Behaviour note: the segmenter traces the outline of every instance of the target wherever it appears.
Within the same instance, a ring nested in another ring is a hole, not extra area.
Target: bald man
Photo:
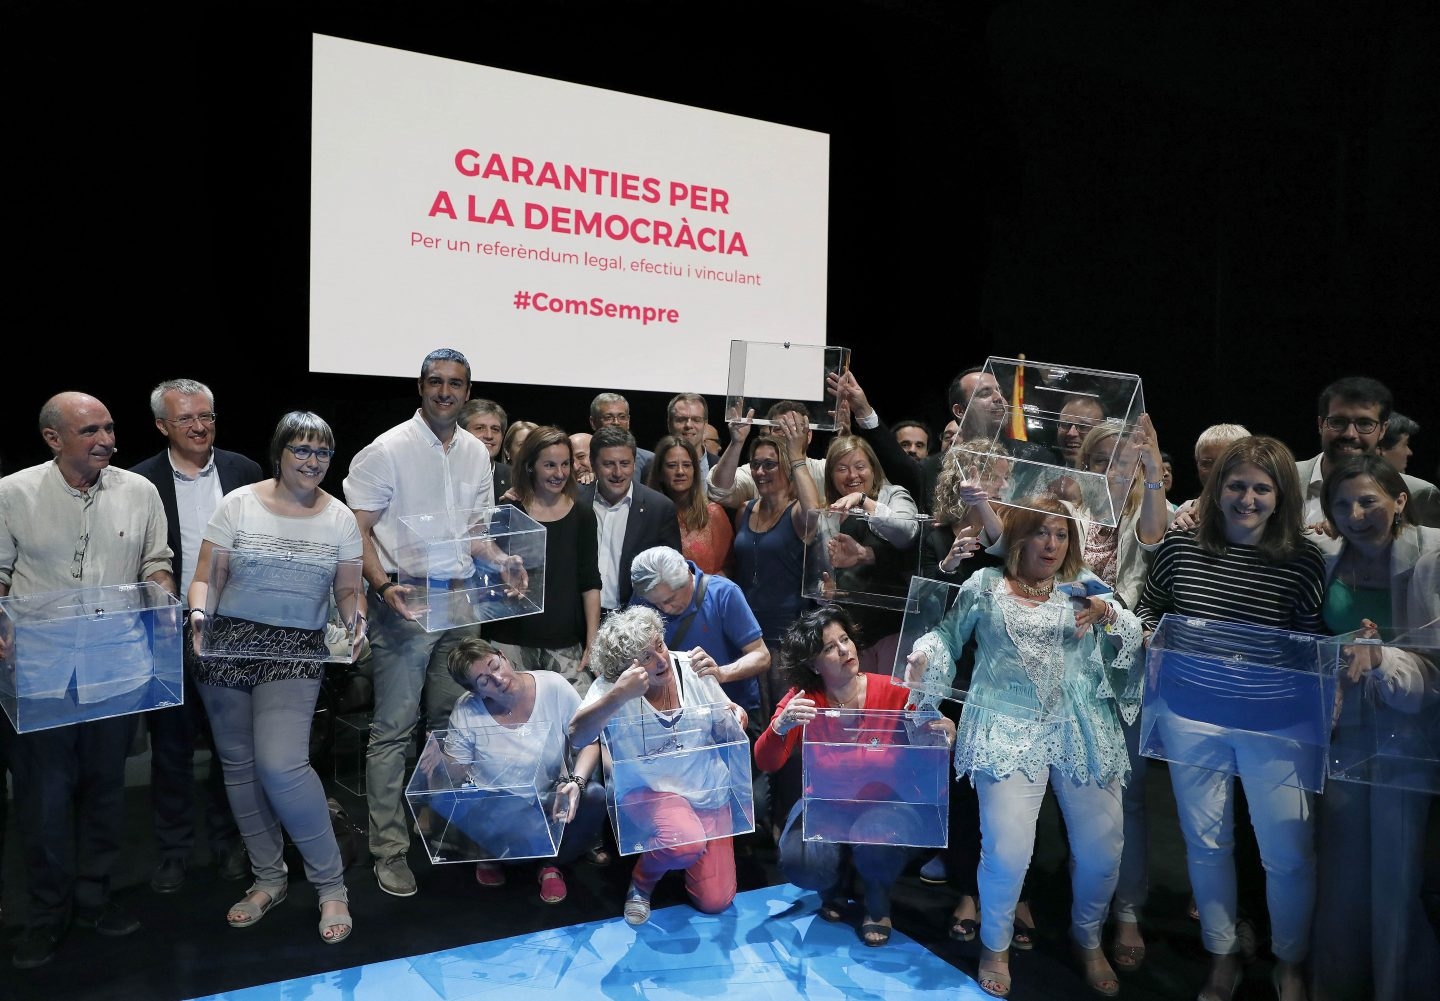
[[[0,597],[113,586],[150,581],[175,594],[167,522],[159,492],[145,477],[110,465],[116,450],[115,425],[108,409],[98,399],[76,391],[52,396],[39,413],[40,432],[54,458],[0,479]],[[137,722],[132,715],[121,715],[19,734],[6,718],[0,726],[12,773],[28,903],[26,923],[12,959],[20,970],[41,966],[53,960],[71,923],[107,936],[129,935],[141,924],[110,899],[110,881],[120,854],[123,836],[125,758]]]

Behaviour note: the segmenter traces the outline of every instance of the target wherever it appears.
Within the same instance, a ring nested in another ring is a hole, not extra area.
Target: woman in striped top
[[[1321,610],[1326,568],[1320,550],[1302,536],[1303,495],[1293,455],[1282,442],[1266,436],[1248,436],[1230,443],[1200,498],[1195,531],[1168,534],[1157,551],[1137,611],[1149,630],[1167,613],[1313,633],[1323,632]],[[1169,767],[1187,851],[1189,873],[1201,916],[1203,942],[1212,955],[1211,971],[1199,1001],[1230,1001],[1241,972],[1236,937],[1236,875],[1233,854],[1233,775],[1243,778],[1253,824],[1267,876],[1266,891],[1272,927],[1272,950],[1279,961],[1274,975],[1282,1001],[1305,998],[1301,964],[1306,960],[1315,893],[1313,795],[1265,775],[1272,743],[1233,729],[1187,721],[1187,733],[1201,733],[1207,747],[1232,765],[1227,771],[1175,763]]]

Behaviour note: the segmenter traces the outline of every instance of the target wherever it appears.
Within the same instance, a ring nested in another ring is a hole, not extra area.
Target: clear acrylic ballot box
[[[0,598],[0,704],[17,732],[24,733],[182,704],[183,698],[181,604],[156,583],[144,582]]]
[[[1336,678],[1326,661],[1323,637],[1268,627],[1165,614],[1151,638],[1146,663],[1146,680],[1141,720],[1140,752],[1147,757],[1245,776],[1247,771],[1237,768],[1235,747],[1243,744],[1248,761],[1265,760],[1265,778],[1277,784],[1318,792],[1323,789]]]
[[[914,694],[912,705],[937,707],[942,700],[964,702],[969,679],[960,669],[960,651],[950,651],[950,657],[936,657],[934,644],[921,641],[937,627],[953,605],[960,591],[960,586],[915,575],[909,582],[901,631],[892,672],[892,681],[910,689]],[[917,649],[925,654],[923,662],[911,660]]]
[[[406,788],[406,800],[432,863],[443,863],[554,857],[558,850],[566,822],[556,818],[556,790],[544,763],[552,736],[549,722],[531,722],[511,729],[498,724],[431,732]]]
[[[804,840],[851,844],[886,844],[919,847],[946,847],[948,832],[948,795],[951,773],[950,750],[945,732],[934,725],[942,716],[935,711],[825,709],[804,727],[802,746],[803,780],[803,834]]]
[[[821,509],[806,513],[805,551],[802,572],[802,595],[819,601],[845,603],[901,611],[908,607],[910,582],[917,569],[919,555],[918,540],[927,519],[870,516],[861,511],[855,513]],[[902,548],[877,533],[877,527],[884,527],[894,537],[907,528],[913,530],[910,543]],[[867,546],[873,554],[873,562],[867,562],[861,552]]]
[[[1440,627],[1433,626],[1406,632],[1382,630],[1375,634],[1353,633],[1325,640],[1326,660],[1335,672],[1337,689],[1327,766],[1327,779],[1403,789],[1432,794],[1440,793]]]
[[[1140,450],[1134,440],[1138,418],[1145,410],[1141,380],[1137,375],[995,357],[988,358],[981,373],[982,387],[993,377],[999,391],[974,391],[964,413],[954,447],[960,450],[969,479],[982,482],[995,502],[1034,509],[1030,497],[1049,495],[1072,502],[1092,523],[1116,527],[1138,468]],[[1096,426],[1114,431],[1095,452],[1103,461],[1084,471],[1065,465],[1065,446],[1077,444]]]
[[[537,613],[544,611],[545,527],[509,504],[485,509],[415,515],[400,518],[396,583],[407,587],[406,605],[427,633]]]
[[[851,350],[843,347],[789,342],[760,342],[731,340],[725,419],[745,421],[762,426],[774,426],[766,415],[772,405],[783,400],[798,402],[806,407],[811,430],[834,431],[837,427],[835,418],[836,398],[827,388],[827,376],[848,371]],[[747,415],[752,408],[755,416],[747,420]]]
[[[612,718],[602,731],[607,804],[620,854],[631,854],[753,832],[754,814],[749,741],[727,703],[688,706],[675,712],[658,714],[647,708],[637,717]],[[691,824],[666,823],[662,831],[654,819],[659,808],[673,815],[673,805],[665,802],[677,797],[687,801],[698,823]]]
[[[204,618],[197,629],[200,657],[227,657],[262,660],[355,662],[364,637],[356,620],[364,611],[362,560],[315,560],[296,554],[286,555],[213,547]],[[337,596],[359,595],[349,622],[338,611]]]

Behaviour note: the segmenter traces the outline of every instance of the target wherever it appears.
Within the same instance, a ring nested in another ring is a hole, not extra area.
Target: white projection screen
[[[425,352],[445,345],[467,353],[479,381],[724,395],[731,340],[825,344],[829,136],[822,133],[316,33],[313,42],[310,304],[310,365],[312,372],[413,377]]]

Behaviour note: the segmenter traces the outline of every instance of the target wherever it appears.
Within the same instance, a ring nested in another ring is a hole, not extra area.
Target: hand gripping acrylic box
[[[946,847],[948,831],[948,793],[951,775],[951,753],[946,733],[936,725],[942,717],[938,711],[866,710],[825,709],[804,727],[802,750],[803,776],[803,839],[846,844],[883,844],[919,847]]]
[[[939,626],[946,613],[952,608],[960,592],[961,586],[918,576],[910,579],[892,675],[892,682],[908,688],[914,693],[911,706],[936,708],[944,700],[964,702],[969,682],[968,674],[962,668],[960,651],[949,651],[949,657],[935,656],[937,648],[929,634]]]
[[[396,583],[407,588],[404,603],[427,633],[537,613],[544,611],[545,527],[509,504],[491,508],[415,515],[400,518]]]
[[[213,547],[204,618],[197,631],[200,657],[226,657],[263,660],[354,662],[363,646],[364,634],[357,621],[364,609],[364,585],[361,560],[314,560],[298,554],[264,553]],[[360,599],[352,606],[356,611],[347,622],[338,609],[353,596]]]
[[[178,600],[152,581],[0,598],[0,704],[17,732],[24,733],[182,704],[183,700],[181,607]]]
[[[1031,498],[1046,495],[1068,500],[1093,524],[1116,527],[1139,470],[1138,419],[1145,410],[1141,380],[1138,375],[1031,362],[1022,359],[988,358],[962,418],[955,444],[969,480],[980,482],[995,502],[1033,509]],[[1066,450],[1076,448],[1092,430],[1096,434],[1089,469],[1070,468],[1066,463]]]
[[[1440,792],[1440,626],[1433,625],[1410,631],[1381,630],[1373,634],[1361,631],[1323,640],[1326,662],[1334,672],[1337,687],[1327,766],[1327,779],[1436,794]]]
[[[1166,614],[1151,637],[1146,663],[1146,679],[1141,719],[1140,753],[1151,758],[1264,780],[1273,784],[1320,792],[1324,784],[1331,714],[1335,701],[1336,678],[1325,662],[1324,637],[1261,626]]]
[[[731,340],[725,421],[742,421],[763,427],[775,425],[766,415],[772,405],[785,399],[805,405],[809,428],[814,431],[836,431],[836,396],[827,389],[827,376],[848,372],[851,351],[845,347],[789,342],[760,342]]]
[[[555,781],[546,760],[551,738],[551,723],[536,721],[511,728],[495,724],[431,732],[406,787],[406,800],[432,863],[549,858],[557,853],[566,822],[557,816]]]
[[[602,731],[607,803],[620,854],[632,854],[753,832],[754,812],[749,740],[727,703],[685,706],[674,714],[657,714],[646,708],[640,716],[612,718]],[[656,822],[659,811],[664,811],[664,822]],[[688,803],[676,811],[677,799]]]
[[[908,607],[910,582],[917,569],[919,556],[918,542],[926,520],[912,517],[880,517],[864,513],[824,510],[806,512],[805,551],[802,572],[802,595],[813,599],[902,611]]]

